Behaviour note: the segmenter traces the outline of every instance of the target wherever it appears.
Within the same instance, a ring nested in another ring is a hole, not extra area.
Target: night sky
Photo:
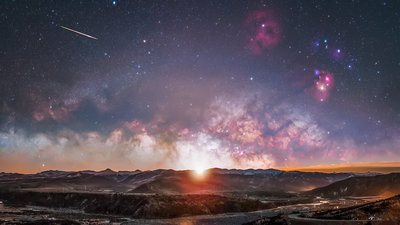
[[[162,168],[189,169],[217,167],[226,168],[286,168],[336,164],[373,163],[400,161],[400,1],[235,1],[231,0],[139,1],[130,0],[102,1],[39,1],[5,0],[0,2],[0,171],[28,172],[55,169],[69,170],[88,169],[142,170]],[[91,37],[76,33],[66,28],[75,30]]]

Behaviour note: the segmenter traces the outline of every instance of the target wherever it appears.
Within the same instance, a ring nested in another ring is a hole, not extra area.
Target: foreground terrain
[[[354,177],[333,183],[327,186],[323,187],[317,188],[309,192],[310,195],[334,198],[338,198],[346,196],[368,196],[375,195],[392,196],[400,193],[400,173],[391,173],[391,174],[371,176],[362,176]]]
[[[48,192],[4,191],[0,193],[0,198],[5,203],[15,205],[32,205],[53,208],[70,208],[80,210],[87,213],[105,214],[114,215],[128,216],[132,218],[170,218],[190,215],[215,214],[230,212],[245,212],[277,207],[276,203],[264,203],[257,200],[243,199],[214,195],[141,195],[119,194],[100,194],[78,193],[56,193]]]
[[[26,222],[42,223],[43,221],[51,222],[51,224],[70,224],[74,223],[85,224],[116,224],[137,225],[141,224],[156,225],[180,225],[184,224],[199,225],[239,225],[263,218],[273,218],[281,214],[290,216],[297,215],[299,211],[307,211],[312,210],[323,211],[332,208],[332,205],[343,207],[359,204],[371,200],[368,198],[364,199],[358,198],[356,199],[331,200],[323,199],[319,199],[312,203],[297,204],[299,202],[294,202],[274,208],[248,212],[235,212],[215,214],[211,214],[192,216],[185,216],[176,218],[152,219],[136,219],[129,216],[122,216],[106,214],[87,213],[79,209],[61,208],[55,208],[47,207],[0,204],[0,221],[12,221],[16,224],[26,224]],[[291,199],[280,198],[281,201],[286,201]],[[276,197],[273,201],[274,201],[278,201]],[[307,218],[307,221],[311,220]],[[322,220],[316,220],[320,222]]]
[[[400,224],[400,195],[398,195],[390,198],[370,203],[343,208],[318,211],[300,214],[292,214],[288,215],[280,214],[276,216],[259,219],[245,224],[246,225],[284,225],[323,224],[347,224],[392,225],[396,225]]]
[[[116,172],[108,169],[100,172],[90,171],[69,172],[59,171],[47,171],[36,174],[22,174],[0,173],[0,222],[10,224],[94,224],[181,224],[203,224],[285,224],[359,224],[383,222],[389,223],[398,220],[398,197],[379,202],[374,202],[384,197],[400,194],[398,174],[389,174],[321,173],[293,171],[289,172],[277,170],[234,170],[212,169],[201,175],[188,171],[159,170],[153,171],[124,171]]]
[[[365,204],[364,205],[351,207],[340,209],[317,212],[305,214],[305,216],[314,218],[323,219],[328,219],[351,220],[366,220],[387,221],[400,223],[400,195],[398,195],[393,197],[383,200]]]

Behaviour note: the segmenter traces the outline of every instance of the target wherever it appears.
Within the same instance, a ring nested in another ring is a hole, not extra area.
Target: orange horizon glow
[[[206,179],[208,172],[209,169],[205,168],[197,168],[193,170],[190,170],[192,175],[195,179],[196,180],[202,180]]]
[[[371,163],[365,162],[367,163],[356,163],[350,164],[352,163],[340,164],[318,165],[311,166],[307,167],[293,167],[281,168],[284,170],[289,171],[293,171],[298,170],[296,171],[313,172],[378,172],[383,173],[400,172],[400,162],[389,162]]]
[[[400,162],[384,162],[380,163],[366,163],[340,164],[318,165],[311,166],[305,167],[278,167],[272,169],[275,169],[286,171],[292,171],[315,172],[325,172],[329,173],[338,172],[356,172],[360,173],[365,172],[372,172],[385,173],[400,172]],[[29,167],[28,164],[21,164],[14,164],[14,166],[10,167],[5,172],[4,168],[0,168],[0,172],[11,173],[15,173],[28,174],[37,173],[50,170],[73,171],[82,171],[86,170],[101,171],[109,168],[115,171],[133,171],[137,168],[127,169],[116,167],[111,166],[106,168],[92,167],[82,168],[78,167],[70,168],[69,169],[65,168],[41,167]],[[203,176],[206,171],[213,168],[200,167],[190,169],[173,169],[179,171],[188,170],[192,170],[198,177]],[[164,169],[168,170],[172,168],[155,168],[152,170],[160,169]],[[259,168],[246,168],[249,169],[261,169]],[[149,171],[149,169],[141,170],[142,171]],[[271,169],[273,168],[262,168],[265,169]],[[233,167],[228,169],[234,169]]]
[[[207,169],[202,168],[198,168],[194,170],[196,173],[196,174],[201,175],[205,173],[203,172]]]

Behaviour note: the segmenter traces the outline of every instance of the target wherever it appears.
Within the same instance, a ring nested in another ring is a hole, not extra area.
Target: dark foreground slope
[[[400,224],[400,195],[398,195],[387,199],[365,204],[360,206],[356,206],[347,208],[332,210],[320,212],[312,213],[307,216],[322,219],[347,220],[365,220],[388,221],[394,224]]]
[[[379,195],[392,196],[400,193],[400,173],[390,173],[392,174],[383,175],[356,177],[349,178],[341,181],[336,182],[324,187],[314,189],[308,193],[314,196],[319,196],[333,198],[337,198],[347,196],[375,196]]]
[[[271,218],[264,218],[244,224],[247,225],[315,225],[324,224],[349,225],[353,224],[362,225],[396,225],[400,224],[400,195],[386,199],[361,205],[346,208],[331,210],[307,213],[300,216],[290,216],[282,214]]]
[[[276,207],[275,203],[264,203],[254,200],[231,198],[215,195],[142,195],[116,194],[100,194],[78,193],[65,193],[10,191],[0,191],[0,198],[5,204],[24,205],[33,205],[54,208],[63,208],[78,209],[88,213],[93,213],[128,216],[132,218],[170,218],[191,215],[195,215],[214,214],[230,212],[246,212]]]

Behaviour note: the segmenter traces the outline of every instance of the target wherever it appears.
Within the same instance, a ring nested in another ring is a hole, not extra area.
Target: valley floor
[[[314,203],[291,205],[251,212],[226,213],[214,215],[204,215],[184,217],[169,219],[135,219],[119,216],[106,216],[99,214],[95,214],[85,213],[79,210],[63,209],[55,209],[43,207],[31,206],[12,206],[0,204],[0,222],[9,222],[17,224],[24,222],[39,222],[43,224],[75,224],[113,224],[136,225],[140,224],[159,225],[213,225],[217,224],[224,225],[236,225],[247,223],[265,217],[273,217],[281,213],[289,215],[294,224],[321,224],[321,221],[325,221],[324,224],[363,224],[355,221],[349,222],[340,221],[340,223],[331,221],[300,218],[296,217],[296,213],[300,211],[304,211],[320,209],[328,209],[334,207],[334,205],[346,206],[358,204],[372,199],[346,199],[331,201],[321,199]]]

